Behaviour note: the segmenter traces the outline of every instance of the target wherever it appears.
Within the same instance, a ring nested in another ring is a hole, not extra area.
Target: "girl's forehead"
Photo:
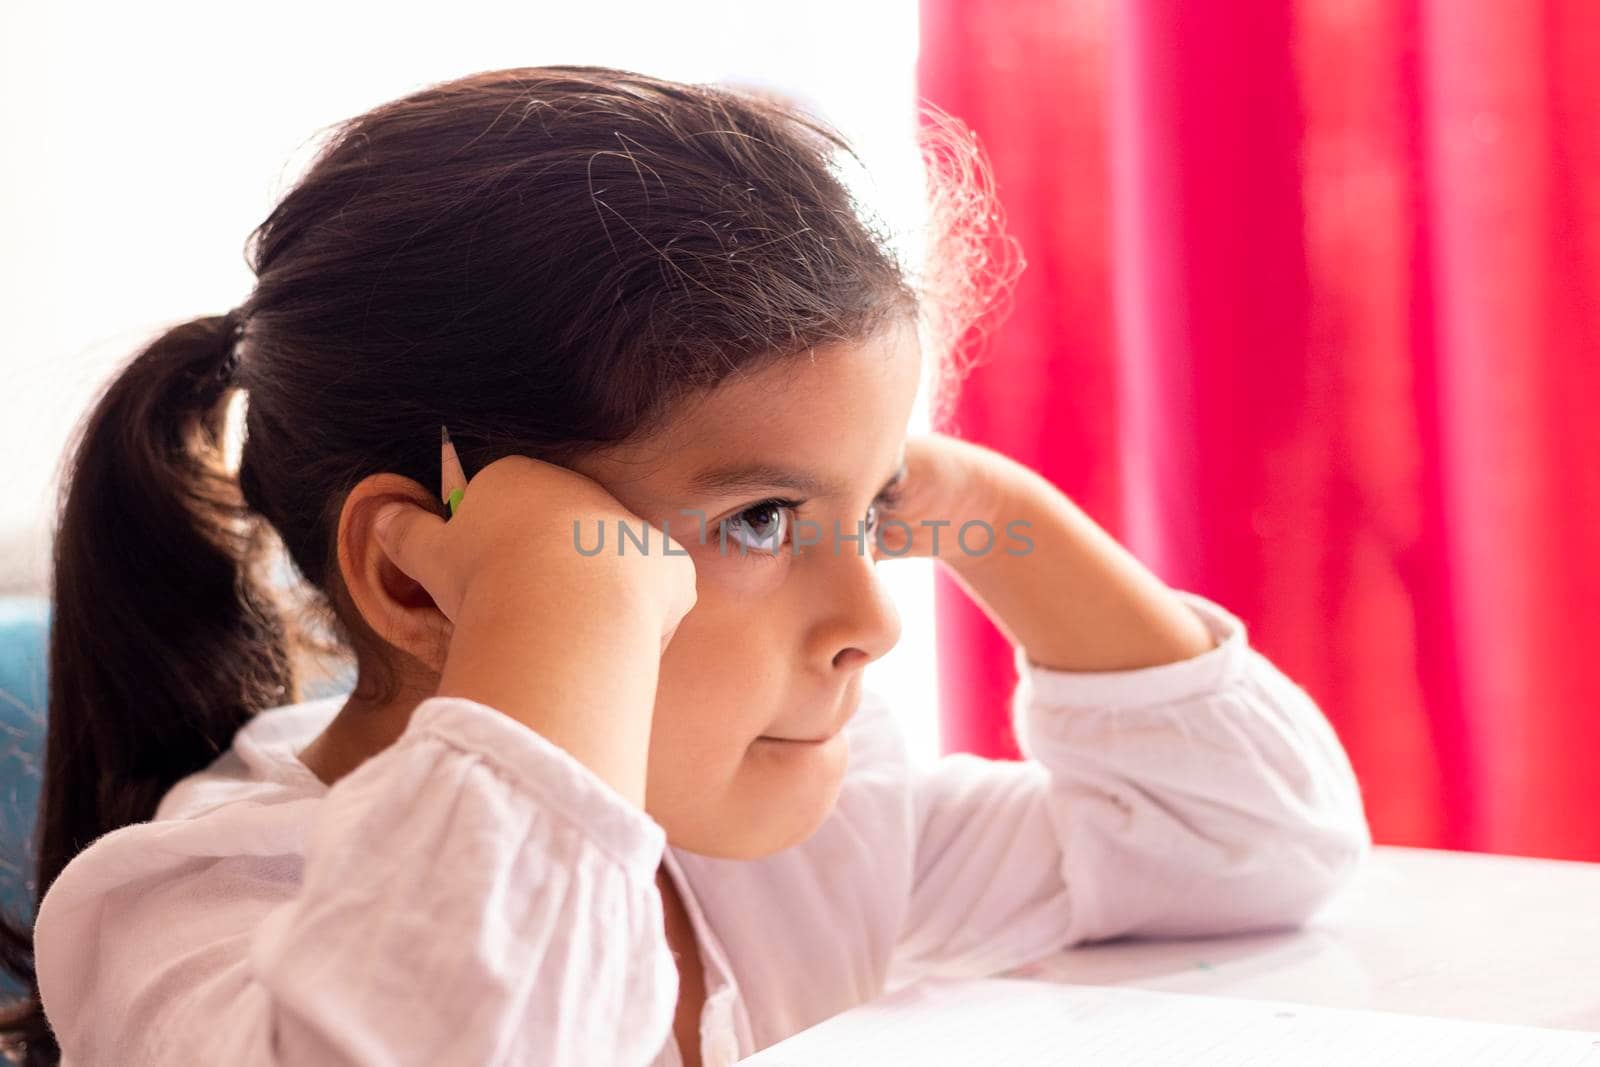
[[[801,355],[745,376],[737,376],[678,406],[652,437],[609,449],[591,474],[607,484],[633,485],[655,497],[695,500],[775,492],[804,497],[851,496],[872,478],[884,479],[898,466],[920,375],[921,355],[913,334],[909,344],[903,336],[815,349],[815,359]]]
[[[752,440],[813,437],[824,428],[847,430],[855,423],[880,422],[903,407],[908,413],[919,382],[922,365],[921,350],[913,330],[898,330],[858,343],[815,347],[752,372],[736,374],[677,408],[668,418],[660,435],[682,448],[698,442],[715,448],[740,435]]]

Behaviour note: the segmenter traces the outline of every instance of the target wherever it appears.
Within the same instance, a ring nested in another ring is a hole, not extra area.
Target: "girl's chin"
[[[832,738],[817,743],[757,742],[751,745],[748,765],[758,776],[764,836],[771,841],[771,851],[777,851],[800,843],[815,833],[833,810],[839,796],[848,762],[849,746],[842,730]]]

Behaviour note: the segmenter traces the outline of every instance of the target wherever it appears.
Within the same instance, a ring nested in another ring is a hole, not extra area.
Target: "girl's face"
[[[899,619],[875,572],[873,524],[876,499],[901,468],[907,426],[921,375],[921,354],[912,323],[904,321],[866,344],[828,347],[729,381],[682,407],[656,437],[587,457],[573,467],[602,484],[637,515],[671,534],[691,554],[697,573],[697,599],[662,658],[650,745],[645,809],[663,826],[672,844],[701,854],[753,859],[795,845],[814,833],[837,799],[849,753],[842,728],[858,707],[864,666],[890,650],[899,638]],[[607,529],[605,551],[616,552],[616,529]]]

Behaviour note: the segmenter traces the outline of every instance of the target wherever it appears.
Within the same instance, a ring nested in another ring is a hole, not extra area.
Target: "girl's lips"
[[[827,742],[839,734],[859,709],[859,697],[851,708],[850,713],[827,733],[821,736],[808,738],[792,738],[769,735],[760,735],[759,740],[779,741],[791,744],[803,744],[817,745]]]
[[[786,744],[805,745],[815,745],[823,743],[831,738],[827,737],[812,739],[782,738],[762,735],[759,740],[778,742]]]

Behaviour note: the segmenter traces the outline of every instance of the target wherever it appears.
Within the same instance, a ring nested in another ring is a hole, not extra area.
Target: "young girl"
[[[1242,621],[1206,598],[1165,588],[1040,475],[975,444],[905,433],[925,358],[916,326],[941,314],[858,209],[832,168],[841,141],[823,125],[768,97],[587,66],[492,72],[429,88],[350,121],[254,235],[255,290],[237,310],[175,327],[123,368],[82,428],[56,537],[49,729],[33,931],[9,930],[9,964],[35,995],[12,1008],[3,1030],[31,1064],[724,1065],[920,974],[991,974],[1093,939],[1226,933],[1301,923],[1343,882],[1370,848],[1359,790],[1337,738],[1311,699],[1248,645]],[[1020,762],[951,755],[931,765],[910,762],[893,714],[860,680],[899,634],[875,564],[899,555],[937,556],[1015,641]],[[359,669],[352,693],[301,702],[291,649],[298,635],[255,572],[274,536],[327,606]],[[472,475],[453,515],[441,506],[440,425]],[[235,475],[226,463],[223,411],[244,390],[246,434]]]

